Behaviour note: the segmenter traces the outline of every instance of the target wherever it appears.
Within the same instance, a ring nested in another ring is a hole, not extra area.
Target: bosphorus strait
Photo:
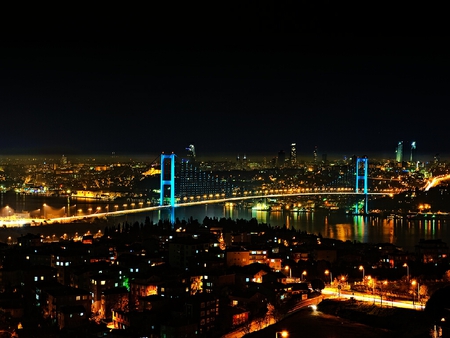
[[[375,216],[354,215],[339,213],[332,213],[321,211],[306,211],[302,212],[286,211],[257,211],[238,205],[229,205],[214,203],[204,205],[190,206],[185,207],[181,206],[174,208],[175,218],[180,221],[194,219],[201,223],[205,217],[220,219],[224,218],[233,220],[242,219],[246,220],[255,219],[260,224],[266,224],[272,227],[287,228],[336,240],[363,243],[389,243],[397,246],[406,251],[414,251],[414,247],[422,239],[441,239],[448,243],[450,236],[449,219],[445,218],[394,218]],[[123,204],[119,204],[109,201],[87,201],[82,199],[74,200],[62,197],[33,197],[17,194],[1,194],[1,208],[8,206],[17,212],[39,210],[45,203],[47,208],[55,213],[61,210],[72,210],[78,213],[91,213],[97,210],[114,210],[114,208],[124,208]],[[86,228],[96,232],[105,228],[105,223],[93,222],[93,217],[89,222],[61,224],[54,226],[46,225],[29,227],[13,230],[24,234],[28,232],[60,236],[65,233],[69,234],[80,233]],[[170,219],[169,210],[158,210],[156,211],[146,211],[117,216],[106,217],[107,224],[130,223],[143,223],[147,217],[156,224],[161,220],[166,220]],[[0,234],[0,241],[6,241],[11,232],[4,229]]]

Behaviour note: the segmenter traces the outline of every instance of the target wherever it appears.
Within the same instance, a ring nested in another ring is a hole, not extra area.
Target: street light
[[[303,281],[304,280],[307,278],[305,276],[307,275],[307,271],[306,270],[302,272]]]
[[[284,330],[282,331],[277,331],[276,334],[276,338],[282,337],[283,338],[288,337],[289,335],[288,331]]]
[[[289,278],[292,278],[292,271],[290,267],[291,266],[285,266],[285,270],[288,270],[289,268]]]
[[[417,283],[418,300],[417,301],[419,304],[420,306],[420,283],[415,280],[412,280],[411,283],[414,287]],[[415,289],[413,292],[413,304],[414,306],[415,296]]]
[[[364,284],[365,274],[365,270],[363,266],[361,266],[363,265],[359,266],[359,270],[362,270],[362,280]]]
[[[331,271],[327,269],[327,270],[324,271],[325,275],[328,275],[329,273],[330,277],[330,285],[331,285],[333,280],[332,276],[332,272]]]
[[[403,267],[406,267],[407,269],[407,279],[409,282],[409,266],[406,262],[405,264],[404,262]]]

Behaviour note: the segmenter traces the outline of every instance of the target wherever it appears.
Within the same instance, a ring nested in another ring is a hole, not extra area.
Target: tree
[[[427,303],[426,302],[425,312],[434,319],[440,320],[442,318],[448,316],[448,304],[450,304],[450,285],[442,288],[435,291],[431,296]]]
[[[119,309],[124,312],[128,312],[129,310],[129,296],[127,295],[122,295],[124,296],[120,297],[120,301],[118,303]]]
[[[201,293],[203,290],[203,285],[202,276],[195,276],[191,277],[191,285],[190,287],[191,291],[191,295],[195,295],[197,293]]]
[[[243,323],[241,327],[241,331],[242,331],[244,335],[246,335],[250,333],[252,329],[252,322],[251,320],[247,320],[247,321]]]
[[[450,282],[450,270],[448,270],[444,273],[444,277],[443,275],[445,281]]]
[[[256,317],[255,316],[254,321],[257,326],[257,330],[260,330],[265,327],[266,320],[266,316],[264,315],[260,315]]]
[[[325,284],[323,280],[318,278],[314,278],[316,279],[311,280],[311,286],[313,290],[321,291],[322,290],[325,288]]]
[[[266,317],[268,321],[269,325],[270,324],[272,318],[273,319],[275,320],[276,315],[275,311],[276,313],[275,307],[272,303],[268,303],[267,306],[267,310]]]
[[[428,286],[423,284],[421,284],[418,291],[418,302],[422,304],[426,299],[428,295]]]
[[[267,305],[269,320],[270,322],[270,318],[273,318],[275,322],[277,322],[285,317],[289,310],[289,305],[290,297],[286,297],[282,298],[278,296],[277,295],[276,299]]]

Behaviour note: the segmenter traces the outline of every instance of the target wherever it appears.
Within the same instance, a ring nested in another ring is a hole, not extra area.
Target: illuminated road
[[[412,301],[390,301],[382,300],[378,295],[372,296],[374,295],[357,292],[353,292],[342,290],[339,294],[337,288],[326,288],[322,290],[322,297],[312,298],[299,302],[297,306],[290,310],[289,314],[296,313],[305,308],[314,306],[324,299],[329,298],[349,299],[353,297],[356,300],[387,307],[393,307],[410,309],[415,310],[423,310],[424,307],[413,303]],[[269,325],[260,326],[259,322],[252,322],[249,328],[248,326],[246,332],[256,332],[272,325],[277,325],[276,322],[271,321]],[[220,338],[240,338],[246,335],[243,329],[239,329],[225,334]],[[342,321],[345,320],[341,318],[338,320]],[[352,324],[347,324],[348,326]],[[267,331],[265,330],[261,332]]]
[[[424,306],[412,301],[387,300],[382,298],[378,295],[367,294],[359,292],[341,291],[341,292],[336,288],[326,288],[322,290],[322,294],[327,295],[330,297],[334,297],[346,299],[350,299],[352,298],[359,301],[368,302],[377,305],[388,307],[393,307],[410,309],[415,310],[424,310]]]
[[[261,330],[268,326],[275,324],[276,323],[273,319],[268,323],[264,323],[261,326],[261,322],[255,321],[252,322],[249,327],[244,330],[242,328],[228,333],[220,337],[222,338],[240,338],[246,335],[245,331],[249,332],[253,332]],[[324,297],[320,296],[320,297],[311,298],[304,300],[298,302],[296,306],[289,311],[288,314],[291,314],[301,310],[302,309],[318,304]]]
[[[449,180],[450,178],[450,174],[448,175],[443,175],[434,177],[428,182],[424,188],[424,191],[428,191],[431,188],[436,186],[442,182],[442,181]]]

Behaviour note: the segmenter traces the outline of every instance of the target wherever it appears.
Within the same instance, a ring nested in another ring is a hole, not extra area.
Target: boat
[[[107,192],[103,192],[83,191],[77,191],[73,193],[72,192],[71,197],[75,199],[93,200],[114,201],[116,198],[116,196]]]
[[[400,219],[404,218],[400,215],[396,214],[391,214],[386,217],[389,220],[393,220]]]
[[[252,207],[252,211],[269,211],[271,210],[271,206],[264,203],[258,203],[253,206]]]

